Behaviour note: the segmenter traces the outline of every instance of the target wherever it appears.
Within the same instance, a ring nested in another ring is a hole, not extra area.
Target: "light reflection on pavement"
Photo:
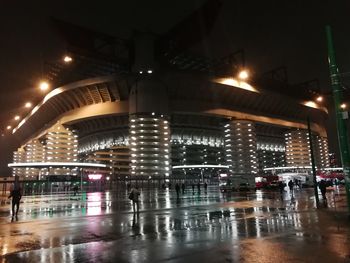
[[[193,193],[190,189],[178,199],[174,190],[144,189],[141,194],[140,214],[136,217],[132,212],[132,207],[125,190],[111,192],[83,193],[76,196],[67,194],[24,197],[21,206],[19,220],[11,223],[9,204],[0,207],[0,240],[1,262],[181,262],[350,262],[350,243],[349,224],[338,211],[344,210],[343,194],[333,198],[333,192],[328,194],[329,199],[328,208],[314,209],[314,201],[311,189],[296,191],[293,200],[286,191],[282,200],[279,193],[258,191],[247,193],[221,194],[217,187],[209,187],[208,193]]]

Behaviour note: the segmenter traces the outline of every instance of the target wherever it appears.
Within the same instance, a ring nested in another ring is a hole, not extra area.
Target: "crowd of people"
[[[8,198],[12,200],[12,222],[15,217],[18,221],[18,214],[20,203],[22,196],[22,191],[19,182],[15,180],[15,182]],[[175,189],[177,198],[179,198],[181,194],[185,194],[190,189],[192,189],[192,194],[194,195],[197,188],[197,193],[200,194],[201,190],[201,185],[199,180],[196,185],[193,181],[190,185],[191,186],[188,190],[189,185],[184,182],[180,183],[176,183],[174,189]],[[137,185],[132,187],[129,183],[127,186],[129,193],[129,198],[132,202],[133,212],[139,214],[140,191]],[[295,180],[289,180],[287,184],[281,181],[280,180],[278,186],[282,199],[285,189],[285,187],[288,186],[290,195],[294,198],[294,191],[295,187],[302,189],[301,181]],[[318,184],[318,189],[319,187],[324,202],[327,202],[327,198],[326,195],[328,183],[322,179]],[[170,182],[167,186],[164,182],[161,188],[166,189],[172,189],[172,185]],[[203,186],[204,193],[207,193],[208,184],[204,181]],[[78,190],[74,189],[74,194],[75,196]]]
[[[288,186],[290,195],[294,198],[294,193],[295,187],[298,187],[300,189],[302,188],[301,181],[299,180],[289,180],[287,184],[282,181],[279,181],[279,189],[281,196],[281,198],[283,198],[283,194],[285,190],[285,187]],[[327,202],[326,191],[327,193],[327,186],[329,186],[329,182],[328,184],[325,180],[320,180],[317,185],[321,193],[323,201],[326,202]]]

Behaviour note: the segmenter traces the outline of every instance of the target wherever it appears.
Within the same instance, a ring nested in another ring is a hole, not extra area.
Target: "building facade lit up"
[[[53,161],[68,161],[93,162],[106,164],[106,168],[101,172],[115,179],[128,178],[190,178],[204,174],[213,176],[223,172],[242,178],[250,182],[266,168],[285,166],[310,166],[310,148],[304,114],[312,114],[315,120],[312,124],[313,130],[313,146],[317,168],[329,167],[327,137],[323,124],[325,113],[322,109],[311,108],[298,101],[288,100],[289,105],[283,110],[277,105],[272,105],[276,95],[259,90],[259,93],[232,86],[213,82],[207,79],[187,86],[186,82],[180,84],[171,78],[166,85],[153,78],[155,72],[145,77],[135,80],[128,88],[121,78],[114,77],[91,79],[59,88],[61,92],[39,106],[35,112],[28,115],[24,124],[15,128],[14,135],[24,138],[28,136],[29,140],[14,153],[14,162]],[[31,169],[18,168],[13,170],[14,174],[28,176],[52,174],[63,175],[73,172],[68,169]],[[25,127],[29,124],[37,128],[38,134],[28,133]],[[227,165],[228,169],[205,168],[208,165]],[[186,169],[187,165],[202,165],[202,169]],[[41,129],[48,123],[53,123],[46,130]],[[173,166],[183,166],[183,169],[172,169]],[[59,111],[54,107],[61,102]],[[286,104],[280,100],[277,104]],[[296,106],[299,110],[293,111]]]
[[[105,168],[98,171],[114,180],[129,178],[155,179],[188,178],[206,178],[224,173],[254,184],[254,177],[267,168],[286,166],[309,166],[311,161],[306,119],[310,118],[316,165],[318,169],[329,166],[327,135],[325,123],[328,114],[326,109],[307,98],[299,98],[280,93],[271,87],[274,82],[258,81],[253,78],[240,79],[239,70],[235,53],[214,61],[186,55],[187,48],[196,41],[186,42],[190,36],[183,35],[181,26],[158,38],[147,33],[137,32],[127,41],[108,41],[109,37],[93,32],[86,40],[92,42],[81,47],[72,46],[80,43],[70,32],[80,28],[60,22],[59,28],[62,35],[66,30],[66,40],[71,48],[70,55],[73,59],[74,69],[54,64],[49,80],[57,85],[19,123],[12,132],[19,143],[14,155],[13,162],[55,161],[86,162],[106,164]],[[13,168],[13,173],[20,176],[59,175],[75,174],[76,172],[62,167],[49,169],[26,168]],[[95,44],[106,41],[102,46],[111,47],[100,50]],[[114,57],[108,50],[118,50],[118,58]],[[190,37],[201,39],[193,30]],[[202,6],[213,10],[219,7]],[[89,34],[89,30],[83,30],[84,34]],[[195,26],[195,21],[188,25]],[[88,51],[80,52],[89,47]],[[206,25],[212,25],[214,20]]]

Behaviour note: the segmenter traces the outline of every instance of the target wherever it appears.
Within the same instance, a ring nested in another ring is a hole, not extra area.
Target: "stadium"
[[[47,78],[52,84],[51,91],[31,109],[12,131],[17,143],[12,164],[13,174],[27,180],[45,180],[49,177],[87,176],[91,174],[101,174],[103,179],[113,181],[131,179],[150,180],[193,179],[216,177],[220,174],[228,174],[254,185],[254,178],[268,167],[296,167],[310,169],[312,147],[317,168],[321,169],[329,166],[328,142],[325,124],[328,114],[326,108],[314,101],[314,94],[305,85],[286,88],[283,78],[284,68],[272,71],[260,78],[250,76],[244,61],[244,52],[240,51],[218,59],[209,59],[189,54],[186,49],[203,36],[181,31],[182,23],[159,38],[145,32],[137,32],[128,40],[114,38],[56,20],[55,26],[67,42],[71,68],[64,67],[57,62],[47,65]],[[114,46],[113,54],[106,48],[97,48],[98,41],[103,42],[103,47]],[[79,46],[77,38],[91,41]],[[310,141],[307,122],[309,118],[312,135]],[[196,21],[197,12],[186,20]],[[203,5],[202,10],[220,7]],[[209,31],[212,20],[209,16],[207,25]],[[275,77],[282,72],[282,79]],[[213,6],[214,1],[208,1]]]

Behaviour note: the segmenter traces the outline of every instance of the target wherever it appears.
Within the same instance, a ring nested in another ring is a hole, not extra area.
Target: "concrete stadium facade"
[[[206,75],[187,73],[177,70],[159,71],[152,69],[132,73],[86,79],[54,89],[25,117],[13,131],[19,147],[14,154],[14,162],[33,162],[25,156],[36,156],[31,145],[38,145],[42,162],[52,160],[61,162],[68,161],[93,162],[104,163],[107,167],[99,171],[112,178],[180,178],[224,172],[253,182],[255,176],[265,168],[277,166],[310,166],[310,148],[307,131],[306,118],[310,118],[317,168],[329,167],[327,135],[324,122],[327,117],[327,111],[309,102],[301,101],[268,91],[254,84],[231,78],[217,78]],[[72,144],[50,135],[58,126],[64,134],[63,137],[71,138]],[[46,175],[54,173],[63,174],[68,172],[48,169],[43,173],[39,168],[37,172]],[[18,168],[13,173],[23,176],[34,176],[35,170],[29,174]],[[49,136],[55,152],[47,146]]]

